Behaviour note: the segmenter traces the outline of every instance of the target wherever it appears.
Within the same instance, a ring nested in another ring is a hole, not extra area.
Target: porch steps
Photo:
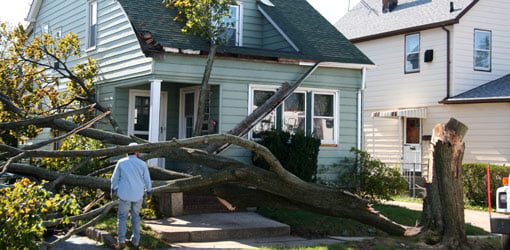
[[[155,232],[160,235],[162,239],[170,243],[181,242],[198,242],[219,241],[235,239],[262,238],[267,237],[290,236],[290,226],[266,218],[254,212],[236,212],[234,213],[219,213],[197,214],[187,215],[158,220],[144,221],[145,225],[149,227]]]

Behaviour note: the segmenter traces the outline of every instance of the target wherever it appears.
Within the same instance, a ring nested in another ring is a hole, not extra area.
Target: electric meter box
[[[510,208],[508,203],[510,195],[510,186],[505,186],[498,188],[496,194],[497,194],[496,199],[496,212],[505,213],[510,213]]]

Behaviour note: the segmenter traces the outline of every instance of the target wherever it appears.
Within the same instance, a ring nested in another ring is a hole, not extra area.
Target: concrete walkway
[[[78,236],[74,235],[76,236],[71,236],[69,239],[64,242],[58,244],[54,247],[50,249],[55,250],[70,250],[68,249],[77,250],[101,250],[110,249],[103,246],[98,242],[88,238],[84,236]]]
[[[490,220],[489,213],[485,211],[481,211],[471,210],[466,209],[464,212],[465,214],[465,222],[477,227],[481,228],[490,233]],[[407,208],[413,210],[418,211],[422,211],[422,204],[397,201],[387,201],[383,204],[394,205]],[[497,213],[492,213],[492,218],[508,218],[508,215]]]

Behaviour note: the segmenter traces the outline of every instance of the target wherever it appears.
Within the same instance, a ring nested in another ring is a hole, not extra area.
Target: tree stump
[[[431,167],[427,181],[427,195],[424,200],[422,220],[421,222],[425,233],[426,242],[430,244],[440,243],[450,249],[464,249],[468,248],[466,235],[465,234],[463,180],[461,171],[461,167],[465,146],[463,139],[468,129],[467,126],[453,118],[446,124],[437,124],[433,130],[431,145]]]

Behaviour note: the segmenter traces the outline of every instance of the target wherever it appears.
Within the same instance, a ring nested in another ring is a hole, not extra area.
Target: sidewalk
[[[481,211],[471,210],[465,209],[464,214],[465,212],[465,222],[481,228],[490,233],[490,220],[489,213],[485,211]],[[393,205],[407,208],[413,210],[418,211],[422,211],[422,204],[406,202],[396,201],[387,201],[383,204]],[[493,212],[492,215],[493,218],[508,218],[508,215]]]

